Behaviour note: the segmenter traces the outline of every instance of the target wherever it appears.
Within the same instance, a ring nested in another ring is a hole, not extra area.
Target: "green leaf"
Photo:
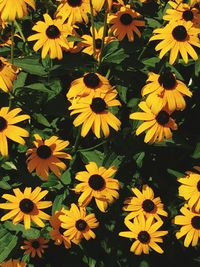
[[[17,245],[18,237],[12,234],[6,229],[1,225],[0,228],[0,263],[2,263],[9,255],[12,251]]]
[[[104,154],[101,152],[97,150],[92,150],[94,151],[80,151],[81,156],[84,163],[86,164],[90,162],[96,162],[98,166],[101,166],[103,162],[104,158]]]
[[[68,185],[71,183],[71,169],[70,168],[68,169],[61,175],[60,179],[63,184]]]
[[[150,267],[149,263],[147,261],[143,260],[142,262],[141,260],[139,267]]]
[[[50,127],[51,126],[47,119],[41,114],[39,113],[35,113],[32,115],[32,119],[33,117],[38,123],[47,127]]]
[[[110,153],[112,154],[108,154],[108,158],[105,158],[104,163],[103,165],[107,168],[111,167],[112,166],[116,166],[114,167],[118,168],[125,156],[118,155],[114,152]]]
[[[17,168],[13,162],[4,162],[1,167],[6,170],[17,170]]]
[[[25,84],[25,82],[27,78],[28,74],[24,72],[20,72],[17,77],[17,79],[14,83],[13,88],[13,92],[16,88],[20,88],[24,86]]]
[[[133,157],[135,160],[138,167],[139,168],[141,168],[143,163],[143,160],[145,156],[145,152],[140,152],[133,156]]]
[[[178,178],[181,177],[185,177],[185,174],[175,170],[171,169],[167,169],[167,172],[172,175]]]
[[[9,230],[10,231],[14,231],[17,235],[20,231],[21,232],[24,238],[29,239],[35,239],[39,237],[40,235],[40,230],[33,228],[29,229],[25,229],[24,225],[20,224],[18,224],[14,225],[12,222],[8,221],[7,220],[4,224],[5,228]]]
[[[200,157],[200,143],[197,143],[197,144],[194,151],[192,155],[192,158],[197,159],[199,159]]]
[[[200,70],[200,56],[196,62],[195,60],[195,76],[199,76]]]
[[[62,208],[63,204],[63,200],[64,201],[66,197],[66,193],[61,194],[57,195],[53,203],[52,211],[52,215],[57,211],[58,211]]]
[[[117,90],[119,94],[120,99],[125,103],[127,102],[127,94],[128,88],[124,86],[120,85],[116,85]]]

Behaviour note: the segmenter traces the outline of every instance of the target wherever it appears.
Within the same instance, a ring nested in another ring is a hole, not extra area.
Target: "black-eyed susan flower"
[[[145,221],[145,219],[144,215],[140,214],[138,217],[134,218],[134,222],[133,223],[129,221],[125,221],[125,225],[129,228],[130,231],[120,232],[119,234],[120,236],[135,239],[130,249],[130,251],[134,253],[136,255],[141,255],[142,253],[147,254],[149,254],[149,250],[150,248],[161,254],[164,252],[160,246],[156,243],[163,243],[162,235],[163,236],[165,235],[169,232],[165,231],[158,231],[158,229],[162,226],[163,222],[160,220],[156,222],[154,222],[154,218],[152,217],[148,217]]]
[[[88,13],[90,13],[90,5],[89,0],[62,0],[60,4],[57,9],[56,16],[57,18],[61,17],[64,21],[67,20],[67,22],[69,25],[73,25],[78,22],[83,22],[88,23]]]
[[[173,0],[175,1],[168,1],[168,4],[173,8],[170,8],[166,9],[166,15],[163,16],[163,19],[169,21],[178,21],[182,20],[187,21],[191,21],[194,25],[198,25],[200,22],[200,17],[199,10],[196,8],[190,3],[184,3],[183,1],[177,0]]]
[[[178,178],[178,182],[181,183],[178,190],[179,192],[179,196],[183,197],[187,202],[190,208],[194,208],[195,211],[198,212],[200,211],[200,174],[199,174],[192,172],[187,172],[187,176],[185,177]]]
[[[165,110],[161,110],[159,113],[155,114],[149,109],[146,103],[147,102],[142,101],[139,105],[140,109],[144,112],[135,112],[131,114],[130,115],[130,119],[136,120],[140,120],[145,121],[137,128],[136,133],[137,136],[145,131],[147,131],[145,137],[144,141],[145,143],[149,143],[160,142],[164,140],[164,138],[169,139],[173,136],[172,135],[171,129],[173,130],[177,130],[177,125],[174,120],[170,117],[170,115],[169,111]]]
[[[196,246],[198,242],[200,235],[200,214],[198,213],[196,213],[191,210],[185,205],[185,206],[180,209],[180,212],[183,214],[175,216],[174,220],[174,224],[182,226],[178,232],[176,234],[176,238],[179,239],[184,236],[185,236],[184,242],[184,246],[187,247],[189,247],[190,243],[192,246]]]
[[[134,39],[134,33],[139,37],[141,37],[141,33],[137,27],[141,27],[145,25],[145,22],[142,20],[138,20],[142,17],[139,13],[134,10],[130,8],[130,5],[125,5],[127,6],[122,6],[119,11],[114,14],[110,14],[108,17],[108,23],[112,25],[110,28],[110,33],[114,33],[112,34],[120,41],[122,41],[127,35],[127,37],[130,42],[135,40]]]
[[[108,205],[112,203],[116,199],[119,197],[118,191],[120,187],[119,181],[115,179],[111,178],[118,170],[113,166],[107,169],[103,167],[98,167],[95,162],[91,162],[85,166],[87,171],[82,171],[77,173],[75,177],[80,183],[76,185],[75,189],[74,189],[76,193],[82,193],[78,200],[79,206],[87,206],[91,201],[94,197],[97,207],[103,212],[106,212]]]
[[[9,260],[4,262],[0,264],[1,267],[25,267],[27,266],[26,262],[18,260],[19,259],[11,259]]]
[[[12,42],[11,37],[11,26],[9,25],[5,25],[5,27],[2,27],[0,31],[0,47],[11,46]]]
[[[83,206],[78,208],[74,203],[70,205],[72,207],[68,210],[64,210],[63,208],[64,215],[59,215],[59,219],[61,222],[61,227],[67,230],[63,232],[63,235],[69,238],[73,243],[78,244],[80,243],[81,239],[86,238],[84,239],[88,240],[92,238],[94,239],[96,236],[92,229],[96,228],[100,225],[96,218],[94,213],[87,214],[86,210]]]
[[[2,20],[7,21],[5,20],[13,21],[18,18],[20,19],[27,15],[28,14],[28,10],[27,5],[35,9],[35,0],[21,0],[16,2],[16,0],[1,0],[0,3],[0,11],[1,15],[0,15]]]
[[[67,96],[68,100],[72,100],[75,98],[80,97],[84,97],[89,96],[92,98],[93,98],[96,92],[102,93],[106,93],[112,90],[112,87],[107,78],[98,73],[91,72],[90,73],[86,73],[83,77],[76,79],[71,83],[69,90],[66,96]]]
[[[84,40],[80,42],[80,46],[84,49],[81,51],[89,55],[93,55],[94,51],[93,42],[92,29],[90,30],[91,34],[92,35],[87,35],[85,34],[80,38],[84,39]],[[98,61],[100,56],[101,51],[102,43],[104,28],[105,27],[100,27],[98,31],[95,27],[95,48],[96,48],[95,53],[95,57]],[[104,44],[107,44],[112,41],[116,39],[115,38],[110,36],[106,36],[104,42]]]
[[[164,70],[160,75],[152,72],[149,73],[149,76],[146,82],[146,84],[142,89],[142,96],[144,96],[148,95],[146,101],[146,103],[149,107],[154,113],[157,113],[162,109],[166,107],[171,112],[175,111],[176,110],[181,110],[185,109],[186,105],[186,103],[183,96],[187,96],[191,97],[192,93],[186,85],[181,81],[177,79],[176,78],[175,74],[174,74],[168,70]]]
[[[57,245],[61,245],[63,243],[65,247],[65,248],[69,249],[71,247],[71,243],[69,239],[65,236],[63,234],[66,230],[61,227],[61,221],[59,220],[59,216],[64,214],[61,209],[61,211],[57,211],[50,219],[50,223],[53,229],[50,232],[51,237],[54,241],[54,244]]]
[[[30,255],[33,259],[35,256],[39,256],[37,257],[42,258],[42,254],[44,253],[44,248],[45,250],[48,246],[48,244],[46,244],[50,241],[42,237],[38,237],[40,238],[30,240],[26,240],[24,241],[24,245],[22,246],[21,247],[22,250],[25,250],[24,254]]]
[[[120,106],[120,102],[116,98],[117,94],[115,90],[107,93],[106,94],[96,93],[92,99],[87,97],[83,97],[69,107],[70,112],[71,111],[70,115],[81,113],[74,119],[73,123],[75,127],[82,125],[81,132],[81,137],[85,137],[88,133],[91,128],[93,132],[97,138],[101,138],[101,131],[105,137],[109,136],[110,132],[109,126],[111,126],[114,130],[118,131],[120,127],[121,123],[119,119],[110,111],[109,112],[109,107]]]
[[[145,218],[152,217],[156,219],[157,220],[162,220],[160,216],[167,216],[167,212],[164,210],[164,206],[162,202],[161,201],[160,197],[154,197],[154,193],[152,189],[147,185],[143,185],[142,190],[143,191],[141,191],[135,187],[136,188],[132,188],[132,190],[135,196],[129,198],[124,202],[125,206],[124,206],[123,210],[127,211],[130,213],[126,216],[125,220],[130,220],[134,218],[140,214],[144,214]]]
[[[170,52],[169,63],[172,64],[175,62],[179,54],[180,53],[185,63],[188,63],[188,55],[190,55],[191,56],[193,60],[197,60],[198,56],[196,52],[193,47],[193,46],[200,47],[200,41],[198,37],[199,32],[200,34],[200,29],[193,26],[193,23],[190,21],[183,21],[175,22],[171,21],[173,22],[168,23],[165,27],[156,29],[153,31],[154,35],[150,38],[150,41],[160,40],[159,44],[156,45],[155,50],[157,51],[161,50],[160,51],[159,57],[162,58],[169,50]]]
[[[12,140],[13,141],[23,145],[25,144],[23,137],[28,137],[29,135],[28,131],[20,127],[15,125],[17,123],[25,120],[30,118],[30,116],[28,115],[16,115],[18,114],[22,111],[21,108],[16,108],[12,110],[9,111],[9,107],[2,107],[0,110],[0,152],[2,156],[7,156],[8,154],[8,145],[7,138]]]
[[[53,19],[47,14],[43,15],[44,19],[44,23],[43,21],[39,21],[34,25],[32,29],[38,33],[32,35],[28,37],[28,41],[38,41],[34,44],[33,48],[36,52],[40,49],[42,48],[42,52],[41,54],[42,58],[45,58],[48,53],[51,59],[53,59],[58,58],[59,60],[63,58],[63,49],[68,49],[69,47],[68,42],[66,37],[69,35],[70,31],[67,25],[63,23],[62,18],[57,18]]]
[[[123,0],[115,0],[117,1],[109,0],[104,0],[107,1],[108,6],[108,10],[111,11],[113,5],[118,4],[119,5],[123,5],[121,6],[125,5]]]
[[[13,224],[17,224],[21,222],[22,220],[24,223],[25,229],[29,229],[31,226],[31,221],[40,227],[44,227],[45,225],[43,221],[41,220],[49,220],[50,216],[42,211],[41,210],[49,207],[53,205],[51,201],[41,201],[42,198],[47,195],[48,191],[47,190],[41,191],[42,189],[39,187],[37,187],[32,191],[31,187],[26,187],[23,193],[19,188],[17,188],[13,189],[14,195],[8,194],[3,194],[2,197],[8,201],[10,202],[5,203],[1,203],[0,206],[1,209],[10,210],[8,213],[1,218],[1,221],[5,221],[11,219],[12,217],[12,220]]]
[[[33,143],[35,147],[27,150],[27,156],[28,154],[27,163],[27,167],[29,171],[30,172],[34,172],[32,171],[36,170],[36,174],[44,180],[48,180],[49,172],[50,169],[57,177],[61,177],[61,170],[65,170],[67,168],[66,164],[59,159],[59,158],[68,160],[72,158],[68,153],[61,151],[69,145],[69,142],[67,141],[60,140],[57,136],[53,136],[47,139],[42,139],[42,138],[39,134],[35,134],[34,136],[35,140]]]
[[[13,84],[13,83],[17,78],[17,74],[19,71],[19,69],[13,65],[8,62],[5,58],[1,57],[0,58],[0,89],[4,91],[4,92],[8,92],[12,90]]]

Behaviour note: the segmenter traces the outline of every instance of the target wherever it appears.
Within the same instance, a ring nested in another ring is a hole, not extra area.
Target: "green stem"
[[[14,23],[14,24],[18,31],[24,43],[26,43],[26,39],[20,26],[16,20]]]
[[[81,128],[79,127],[75,142],[74,146],[71,152],[72,155],[76,153],[78,149],[80,141],[81,135]]]
[[[90,0],[90,5],[91,19],[92,30],[93,44],[93,55],[95,59],[96,53],[96,46],[95,39],[96,41],[95,36],[95,31],[94,16],[94,11],[93,7],[92,0]]]
[[[107,141],[104,141],[94,146],[89,148],[83,149],[78,150],[78,151],[83,152],[90,151],[95,149],[105,144]]]
[[[107,31],[107,25],[108,11],[107,4],[106,2],[105,11],[104,22],[104,24],[103,28],[104,26],[102,41],[101,47],[99,60],[98,64],[98,68],[100,67],[102,60],[102,55],[105,45],[105,39]]]
[[[12,41],[11,46],[11,64],[15,63],[14,62],[14,22],[12,22],[11,27],[11,43]]]

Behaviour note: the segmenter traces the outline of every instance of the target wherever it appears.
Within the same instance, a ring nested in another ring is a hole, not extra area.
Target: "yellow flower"
[[[102,212],[106,212],[108,205],[112,203],[116,199],[120,196],[117,191],[120,187],[118,180],[111,178],[118,170],[113,166],[107,169],[103,167],[98,167],[95,162],[91,162],[85,166],[88,171],[81,171],[76,174],[75,178],[82,183],[77,184],[74,190],[77,193],[82,193],[78,200],[79,205],[83,206],[87,206],[91,201],[93,197],[98,207]]]
[[[163,241],[162,236],[166,235],[169,231],[156,231],[162,226],[163,222],[161,220],[156,222],[154,222],[154,218],[150,217],[145,220],[144,215],[140,214],[138,217],[134,218],[134,222],[133,223],[129,221],[125,221],[125,225],[129,228],[130,231],[122,232],[119,233],[120,236],[135,239],[130,249],[130,251],[134,253],[136,255],[141,255],[142,253],[147,254],[149,254],[149,247],[162,255],[163,251],[159,245],[156,243],[163,243]]]
[[[129,198],[124,202],[125,206],[124,206],[123,210],[127,211],[130,213],[126,216],[125,220],[130,220],[134,218],[140,214],[144,214],[145,218],[152,217],[156,219],[157,220],[162,220],[159,215],[163,216],[167,216],[167,212],[165,211],[162,203],[160,197],[154,197],[154,193],[152,189],[147,185],[143,185],[142,190],[142,191],[136,188],[132,188],[132,190],[135,196]]]
[[[40,227],[44,227],[45,225],[43,221],[41,220],[49,220],[50,216],[40,210],[52,206],[52,202],[50,201],[41,201],[41,200],[48,192],[47,190],[41,191],[41,187],[37,187],[32,191],[31,187],[26,187],[24,191],[24,193],[18,188],[13,189],[14,195],[7,194],[3,194],[2,198],[3,198],[9,201],[9,203],[6,203],[0,204],[0,208],[2,209],[11,210],[5,215],[1,218],[1,221],[5,221],[11,218],[12,218],[12,220],[13,224],[17,224],[22,221],[24,221],[25,230],[26,229],[30,229],[31,225],[31,222],[33,222]]]
[[[183,225],[182,226],[178,232],[176,234],[177,239],[179,239],[184,236],[186,236],[184,240],[184,245],[185,247],[189,247],[190,243],[192,246],[196,246],[198,243],[198,242],[200,235],[200,214],[198,213],[193,212],[193,211],[188,209],[186,205],[180,209],[180,212],[184,215],[179,215],[175,216],[174,220],[174,224],[181,225]]]
[[[44,249],[48,247],[47,243],[50,242],[42,237],[39,237],[39,238],[31,240],[26,241],[25,239],[24,244],[26,245],[21,246],[21,250],[22,249],[26,251],[24,253],[31,256],[33,259],[36,255],[41,258],[42,258],[42,254],[44,253]]]
[[[94,213],[88,214],[87,213],[85,208],[84,207],[80,207],[78,208],[74,203],[70,205],[72,206],[69,210],[64,210],[63,208],[62,212],[64,212],[64,215],[59,215],[59,219],[61,222],[61,227],[67,230],[63,232],[63,235],[69,238],[73,243],[78,244],[79,244],[82,238],[84,238],[88,240],[92,238],[94,239],[96,236],[94,232],[91,229],[97,228],[99,224],[96,218]]]
[[[81,133],[81,137],[85,137],[88,133],[91,128],[93,132],[97,138],[101,138],[101,129],[105,137],[109,136],[110,132],[109,127],[110,126],[117,131],[119,130],[121,123],[118,118],[114,116],[108,108],[110,107],[119,106],[120,102],[116,98],[117,94],[115,90],[106,94],[96,93],[92,99],[87,97],[83,97],[76,102],[72,104],[69,108],[71,111],[70,115],[72,115],[80,113],[76,118],[73,123],[75,127],[77,127],[82,124]]]
[[[37,134],[34,135],[36,141],[33,142],[35,146],[34,148],[31,148],[27,150],[28,159],[27,160],[27,165],[29,172],[33,172],[34,168],[36,170],[36,174],[44,180],[48,180],[49,172],[49,168],[57,177],[61,176],[61,174],[60,169],[65,170],[67,166],[58,158],[69,159],[73,158],[69,155],[69,154],[62,151],[65,148],[69,145],[68,141],[59,140],[57,136],[53,136],[48,139],[44,140]]]
[[[83,22],[88,23],[88,17],[87,13],[90,13],[90,7],[89,0],[62,0],[60,4],[57,9],[56,16],[57,18],[61,17],[64,21],[67,20],[67,22],[69,25],[73,25],[77,22]]]
[[[177,58],[179,53],[180,53],[185,63],[188,63],[188,54],[194,59],[192,60],[197,60],[198,56],[196,52],[193,47],[193,46],[200,47],[200,42],[198,36],[199,32],[200,34],[200,29],[194,27],[192,22],[190,21],[184,22],[186,21],[172,22],[168,23],[164,28],[160,28],[153,30],[154,36],[150,37],[150,41],[158,40],[162,40],[156,45],[155,50],[157,51],[161,50],[159,56],[161,59],[169,50],[170,52],[169,64],[173,64],[176,60]]]
[[[63,58],[63,54],[62,50],[64,49],[68,49],[69,47],[68,42],[66,38],[69,35],[70,31],[67,25],[62,23],[64,22],[59,18],[53,19],[47,14],[43,14],[44,19],[44,23],[43,21],[38,21],[35,26],[34,25],[32,29],[38,33],[32,35],[28,37],[28,41],[38,41],[34,44],[33,48],[36,52],[40,49],[42,48],[42,55],[41,53],[42,58],[45,58],[48,53],[51,59],[53,59],[58,58],[59,60]]]
[[[1,267],[25,267],[27,266],[25,262],[23,261],[19,262],[21,261],[17,259],[11,259],[7,261],[0,264]]]
[[[67,96],[68,100],[72,101],[74,98],[78,98],[80,99],[82,97],[90,96],[90,98],[93,98],[96,93],[97,92],[106,94],[108,92],[112,90],[112,86],[110,85],[109,80],[105,77],[98,73],[95,73],[91,72],[89,73],[85,73],[83,77],[76,79],[71,83],[69,90],[66,96]]]
[[[145,121],[137,128],[136,132],[136,136],[147,130],[144,141],[146,143],[150,142],[151,143],[164,141],[164,138],[168,139],[172,137],[172,134],[171,129],[175,130],[177,129],[177,125],[174,120],[170,117],[170,115],[169,111],[165,110],[161,110],[160,112],[156,114],[151,111],[148,107],[146,103],[147,102],[142,101],[139,105],[140,109],[144,112],[135,112],[131,114],[130,115],[130,119],[136,120],[140,120]]]
[[[8,92],[11,91],[13,86],[13,82],[17,79],[17,73],[19,72],[18,68],[17,68],[13,65],[8,62],[5,58],[1,57],[0,58],[0,90],[1,88],[4,92]]]
[[[176,110],[181,110],[185,109],[186,105],[184,98],[185,95],[191,97],[192,93],[182,81],[176,79],[176,75],[171,72],[167,70],[163,71],[160,75],[152,72],[149,73],[149,76],[146,82],[146,84],[142,89],[142,96],[144,96],[148,94],[146,101],[146,103],[153,113],[158,113],[161,109],[166,108],[171,112],[172,112]]]
[[[127,6],[122,6],[119,11],[114,14],[110,14],[108,17],[108,23],[112,25],[110,28],[110,32],[120,41],[121,41],[125,38],[126,34],[130,42],[134,41],[134,32],[139,36],[137,37],[141,37],[141,34],[138,28],[145,25],[145,21],[137,19],[142,17],[141,16],[138,12],[137,12],[130,8],[130,5],[125,5]]]
[[[80,38],[84,39],[84,40],[80,42],[80,46],[84,49],[81,51],[89,55],[93,55],[94,51],[93,42],[92,29],[90,29],[91,35],[87,35],[85,34]],[[98,61],[101,53],[102,40],[103,38],[104,27],[100,27],[98,31],[95,27],[95,48],[96,46],[95,57]],[[107,44],[116,39],[114,37],[106,36],[104,42],[104,44]]]
[[[16,0],[1,0],[0,3],[0,13],[1,19],[5,21],[6,20],[13,21],[18,18],[20,19],[27,15],[28,13],[27,5],[35,9],[35,0],[17,0],[17,3]]]
[[[61,222],[59,218],[60,215],[64,215],[64,214],[61,209],[61,211],[57,211],[52,217],[51,215],[50,221],[51,227],[52,225],[53,230],[50,231],[51,238],[55,241],[54,244],[57,245],[61,245],[63,243],[65,247],[65,248],[69,249],[71,247],[71,243],[69,239],[65,236],[63,234],[65,230],[61,226]]]
[[[182,185],[179,186],[179,196],[183,197],[184,199],[188,201],[188,204],[190,208],[195,208],[193,209],[197,212],[200,212],[200,174],[199,174],[192,172],[187,172],[187,176],[182,178],[178,178],[178,182],[182,184]]]
[[[28,137],[29,135],[28,131],[20,127],[13,125],[15,124],[30,118],[29,115],[16,115],[21,112],[21,108],[16,108],[12,110],[9,111],[9,107],[2,107],[0,110],[0,152],[2,156],[7,156],[8,154],[8,145],[7,138],[13,140],[13,141],[23,145],[25,144],[23,137]]]

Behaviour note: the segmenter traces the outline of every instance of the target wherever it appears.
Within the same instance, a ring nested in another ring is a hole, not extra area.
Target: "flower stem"
[[[81,135],[81,128],[79,127],[75,142],[74,146],[71,152],[72,156],[73,155],[77,152],[79,146]]]
[[[91,19],[92,30],[93,44],[93,55],[95,59],[96,53],[96,46],[95,39],[96,41],[95,36],[95,31],[94,16],[94,11],[93,7],[92,0],[90,0],[90,5]]]
[[[17,21],[14,21],[14,24],[18,31],[24,43],[26,43],[26,39],[20,26]]]
[[[100,67],[102,60],[102,55],[105,45],[105,39],[107,31],[107,25],[108,11],[108,7],[107,7],[108,5],[106,1],[105,12],[104,20],[104,24],[103,28],[104,26],[102,41],[101,47],[99,60],[98,64],[98,68]]]
[[[11,64],[15,63],[14,62],[14,22],[12,22],[11,27],[11,43],[12,41],[11,46],[11,55],[10,53],[11,59]]]
[[[78,151],[83,152],[90,151],[95,149],[105,144],[107,141],[104,141],[92,147],[87,148],[83,149],[79,149]]]

